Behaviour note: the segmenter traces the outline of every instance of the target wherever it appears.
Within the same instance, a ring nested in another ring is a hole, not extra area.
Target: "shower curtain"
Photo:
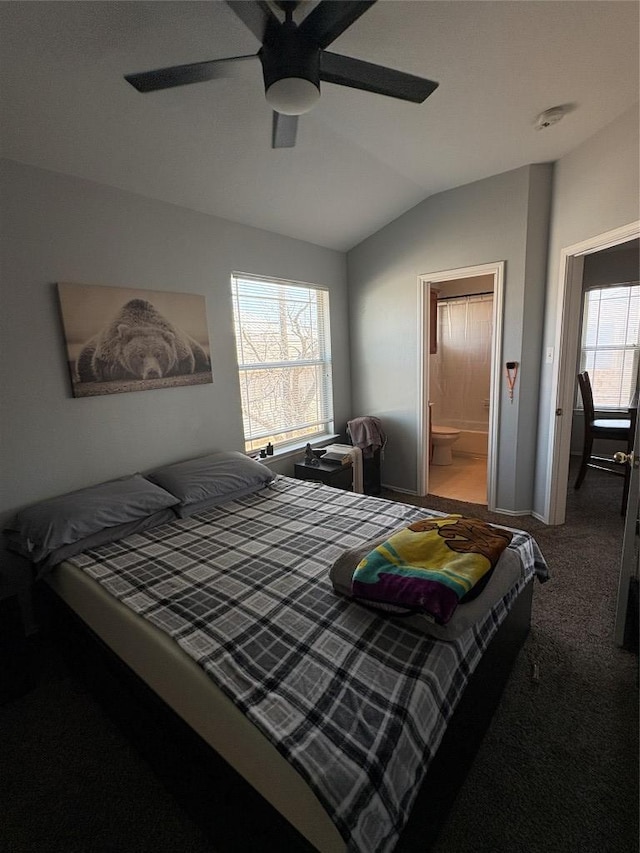
[[[438,300],[438,340],[437,353],[430,356],[430,395],[433,423],[464,429],[486,431],[488,427],[491,372],[491,356],[493,329],[493,294],[480,294]]]

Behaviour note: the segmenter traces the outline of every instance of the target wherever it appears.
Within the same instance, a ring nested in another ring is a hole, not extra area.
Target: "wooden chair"
[[[592,389],[588,372],[584,371],[577,376],[582,399],[584,412],[584,440],[581,464],[574,486],[576,490],[580,488],[585,477],[588,468],[593,468],[624,477],[622,513],[626,511],[630,474],[630,468],[628,464],[616,467],[611,457],[595,456],[592,451],[594,438],[617,440],[622,444],[625,451],[630,452],[633,442],[633,436],[635,424],[634,417],[610,419],[596,416],[594,408]]]

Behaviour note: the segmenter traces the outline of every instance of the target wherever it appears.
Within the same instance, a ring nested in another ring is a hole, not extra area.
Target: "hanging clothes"
[[[347,432],[353,445],[361,448],[364,459],[373,457],[374,453],[383,449],[386,443],[387,438],[379,418],[371,416],[363,416],[348,421],[347,426]]]

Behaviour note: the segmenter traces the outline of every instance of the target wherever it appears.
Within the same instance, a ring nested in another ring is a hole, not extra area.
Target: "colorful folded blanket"
[[[439,518],[429,518],[414,523],[391,536],[364,557],[356,567],[352,579],[352,595],[357,598],[401,606],[428,613],[440,624],[447,624],[461,600],[469,599],[480,592],[486,583],[501,554],[511,541],[512,535],[509,531],[494,527],[477,519],[452,515]]]

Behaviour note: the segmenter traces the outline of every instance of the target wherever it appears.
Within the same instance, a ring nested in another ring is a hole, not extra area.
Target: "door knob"
[[[622,451],[614,452],[613,459],[617,464],[628,464],[633,467],[638,467],[640,460],[635,456],[633,452],[629,453],[628,454]]]

